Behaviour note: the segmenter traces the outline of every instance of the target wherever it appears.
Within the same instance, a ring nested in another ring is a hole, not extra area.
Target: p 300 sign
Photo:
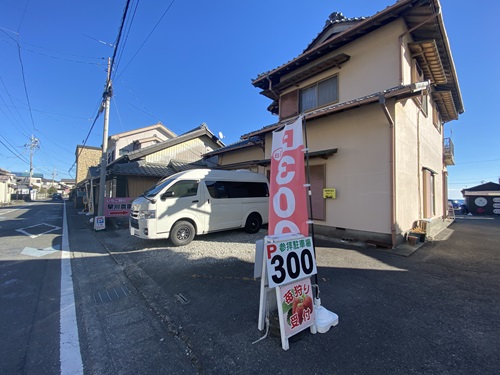
[[[267,243],[265,249],[267,268],[268,283],[270,288],[285,284],[308,277],[317,273],[312,237],[305,237],[299,239],[287,240],[279,242]]]

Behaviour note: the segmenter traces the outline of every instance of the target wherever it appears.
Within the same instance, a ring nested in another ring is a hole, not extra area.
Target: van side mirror
[[[162,194],[160,198],[161,200],[165,200],[167,198],[172,197],[174,196],[174,192],[172,191],[166,191],[166,192]]]

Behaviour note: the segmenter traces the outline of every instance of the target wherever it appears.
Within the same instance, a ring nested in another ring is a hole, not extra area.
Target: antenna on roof
[[[224,137],[223,133],[219,131],[218,136],[221,141]]]

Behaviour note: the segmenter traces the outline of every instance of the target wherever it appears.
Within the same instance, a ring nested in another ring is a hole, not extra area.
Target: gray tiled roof
[[[135,161],[123,164],[115,164],[111,170],[113,174],[120,175],[126,175],[143,176],[163,178],[181,171],[198,168],[207,168],[206,164],[203,162],[188,162],[171,159],[169,164],[149,163],[143,160]]]

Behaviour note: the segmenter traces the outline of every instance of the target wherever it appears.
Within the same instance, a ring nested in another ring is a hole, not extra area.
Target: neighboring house
[[[59,183],[56,181],[51,179],[47,179],[43,178],[41,184],[41,188],[43,189],[47,189],[47,190],[52,187],[53,187],[57,190],[59,187]]]
[[[60,183],[61,188],[65,194],[68,194],[75,186],[75,179],[62,179],[61,178]]]
[[[177,136],[174,133],[160,123],[154,125],[112,135],[108,137],[107,158],[107,165],[120,157],[130,152],[142,149],[151,145],[159,143]],[[90,167],[100,166],[102,153],[102,148],[89,146],[77,145],[76,152],[76,178],[73,185],[77,185],[86,179]]]
[[[143,149],[145,148],[176,137],[177,135],[160,123],[154,125],[116,134],[109,137],[107,151],[108,158],[107,161],[109,164],[120,157],[134,151]]]
[[[154,184],[160,179],[186,169],[203,168],[216,165],[208,159],[203,160],[203,154],[225,146],[208,128],[205,123],[198,127],[183,134],[159,143],[124,154],[109,164],[106,169],[106,197],[137,197]],[[97,208],[99,190],[100,168],[90,168],[86,181],[79,185],[81,190],[87,185],[87,189],[93,189],[94,203]]]
[[[12,172],[16,177],[16,182],[18,186],[26,186],[26,189],[27,188],[31,187],[35,189],[39,189],[42,187],[43,183],[43,174],[39,173],[33,173],[30,179],[30,175],[29,172]]]
[[[79,145],[77,145],[75,153],[76,159],[76,173],[75,184],[77,185],[81,182],[85,180],[87,176],[89,168],[95,166],[100,165],[100,162],[102,154],[102,148],[98,147]]]
[[[500,215],[500,184],[489,182],[480,185],[462,190],[462,194],[465,200],[465,203],[469,212],[475,215],[477,214],[482,215]]]
[[[42,179],[42,184],[41,188],[46,189],[47,191],[52,187],[56,189],[57,193],[64,194],[68,194],[70,190],[74,187],[74,179],[62,179],[61,181],[57,181],[50,179]]]
[[[12,194],[15,194],[16,179],[15,175],[6,170],[0,168],[0,205],[2,204],[11,203]]]
[[[310,159],[313,215],[316,233],[336,237],[372,241],[392,248],[401,242],[419,219],[441,224],[447,213],[447,166],[453,165],[453,143],[444,137],[443,124],[458,118],[464,107],[439,0],[401,0],[370,17],[346,18],[340,13],[333,13],[317,36],[302,54],[277,68],[258,76],[252,83],[265,96],[273,101],[267,110],[279,116],[279,122],[242,136],[240,142],[205,155],[218,158],[224,168],[247,168],[269,174],[272,132],[303,113]],[[323,188],[336,188],[336,198],[323,198]]]

